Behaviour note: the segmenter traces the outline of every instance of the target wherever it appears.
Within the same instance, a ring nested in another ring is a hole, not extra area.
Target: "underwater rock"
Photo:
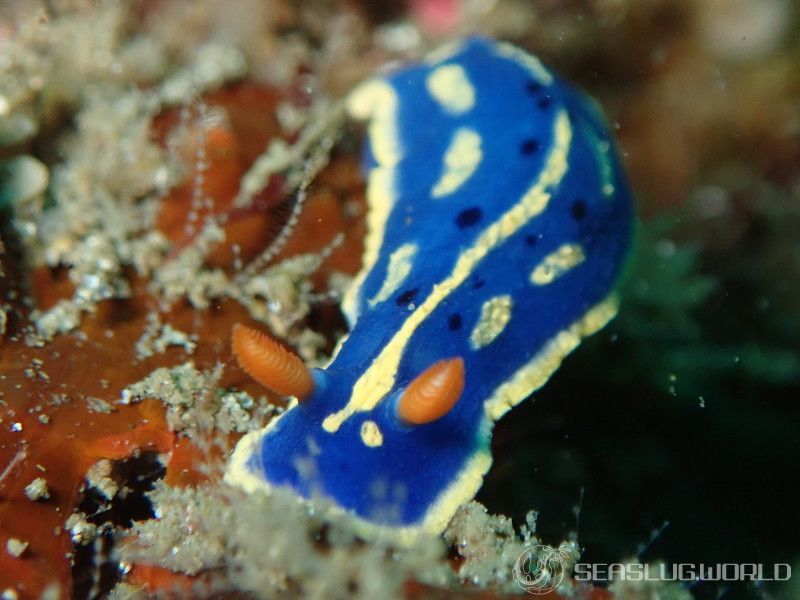
[[[47,167],[33,156],[24,155],[0,161],[0,208],[4,206],[12,206],[19,210],[24,210],[25,204],[41,198],[48,185],[49,175]]]

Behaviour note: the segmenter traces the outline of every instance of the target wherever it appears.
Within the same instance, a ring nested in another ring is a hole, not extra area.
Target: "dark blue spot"
[[[459,228],[463,229],[475,225],[482,217],[482,210],[477,207],[471,207],[460,212],[456,218],[456,223]]]
[[[455,331],[461,328],[462,324],[462,316],[458,313],[454,313],[449,316],[448,323],[448,327],[450,331]]]
[[[540,143],[535,139],[526,139],[520,146],[520,152],[525,155],[531,155],[540,149]]]
[[[527,235],[525,238],[525,243],[529,246],[535,246],[538,241],[538,236],[532,235]]]
[[[543,89],[543,85],[537,81],[531,80],[526,83],[526,91],[529,93],[534,95],[540,93]]]
[[[548,95],[543,97],[538,100],[537,104],[540,109],[545,110],[549,108],[552,102],[552,98]]]
[[[582,220],[586,216],[587,212],[587,207],[586,202],[582,199],[578,199],[573,202],[571,209],[571,214],[573,219],[577,221]]]
[[[485,284],[485,280],[480,277],[474,274],[472,284],[473,289],[478,289],[482,288]]]
[[[405,307],[413,301],[416,296],[419,292],[419,288],[414,288],[403,292],[397,297],[396,302],[397,306]]]

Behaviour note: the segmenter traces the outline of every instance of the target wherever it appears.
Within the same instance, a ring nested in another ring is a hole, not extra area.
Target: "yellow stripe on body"
[[[378,425],[373,420],[364,420],[360,429],[360,436],[365,446],[372,447],[380,447],[383,443],[383,435]]]
[[[395,168],[401,157],[397,124],[398,97],[394,89],[386,82],[378,79],[366,82],[353,91],[347,101],[348,110],[353,117],[363,120],[370,119],[368,133],[371,148],[376,164],[370,171],[367,178],[367,198],[369,206],[362,267],[345,293],[341,303],[342,308],[352,325],[358,317],[358,299],[361,288],[366,277],[377,261],[385,233],[385,226],[395,201]]]
[[[558,368],[565,357],[579,345],[582,339],[600,330],[616,315],[618,308],[618,299],[614,293],[590,309],[583,317],[551,338],[540,352],[527,363],[517,370],[513,376],[501,384],[484,403],[485,414],[491,421],[495,421],[543,385]]]
[[[455,115],[463,114],[474,108],[476,92],[464,68],[458,64],[445,64],[434,69],[426,78],[426,87],[429,93],[446,112]]]
[[[390,256],[387,268],[387,273],[380,289],[375,296],[368,300],[370,307],[389,298],[394,292],[398,290],[410,273],[413,267],[413,261],[418,249],[418,245],[411,243],[400,245]]]
[[[524,68],[541,84],[548,86],[553,83],[553,76],[538,58],[515,46],[507,42],[495,42],[494,47],[495,53],[502,57],[512,60]]]
[[[504,295],[491,298],[483,303],[480,316],[470,335],[470,345],[475,350],[482,348],[490,344],[500,335],[509,323],[511,317],[513,302],[510,295]]]
[[[601,185],[601,190],[605,198],[611,198],[615,192],[614,177],[614,173],[612,163],[612,148],[610,142],[599,137],[592,127],[587,130],[588,136],[591,140],[600,173]]]
[[[585,254],[582,247],[578,244],[570,243],[561,245],[558,249],[545,256],[542,260],[533,270],[529,278],[532,284],[540,286],[547,285],[551,283],[585,261]]]
[[[572,138],[572,128],[566,111],[562,109],[555,116],[553,127],[553,143],[538,179],[516,204],[484,230],[473,245],[461,253],[451,274],[434,286],[432,292],[408,317],[397,332],[356,382],[348,402],[342,409],[327,416],[323,422],[323,428],[330,433],[336,432],[347,418],[358,412],[372,410],[394,386],[400,361],[411,336],[440,303],[468,278],[479,263],[486,255],[547,208],[551,196],[548,189],[560,183],[568,168],[568,155]]]
[[[431,197],[438,198],[449,195],[456,191],[474,174],[483,158],[481,136],[473,129],[461,127],[454,133],[453,138],[444,156],[444,162],[441,176],[431,189]]]

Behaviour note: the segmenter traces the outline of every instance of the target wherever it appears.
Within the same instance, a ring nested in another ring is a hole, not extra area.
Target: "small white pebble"
[[[35,479],[25,487],[25,494],[32,502],[40,499],[49,499],[50,496],[46,480],[42,477],[40,477]]]
[[[9,555],[18,558],[24,553],[28,546],[28,542],[24,542],[15,538],[9,538],[6,544],[6,549]]]
[[[60,587],[57,583],[53,582],[48,585],[42,593],[39,600],[59,600],[61,597],[60,591]]]

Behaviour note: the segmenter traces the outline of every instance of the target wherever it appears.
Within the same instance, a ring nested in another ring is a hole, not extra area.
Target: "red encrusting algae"
[[[95,312],[84,317],[79,332],[58,336],[39,348],[25,345],[22,319],[10,319],[5,337],[0,336],[0,588],[15,590],[21,598],[36,597],[53,584],[68,595],[72,585],[70,567],[72,544],[64,523],[79,503],[87,470],[100,459],[120,460],[148,450],[167,456],[166,483],[186,487],[207,480],[199,465],[209,457],[186,438],[176,436],[167,426],[163,404],[152,399],[131,405],[118,403],[123,389],[157,369],[187,361],[185,349],[173,347],[148,358],[136,358],[135,346],[147,324],[147,316],[159,306],[146,281],[132,275],[130,299],[103,301]],[[250,162],[278,132],[274,118],[276,91],[245,84],[208,95],[206,104],[224,109],[229,119],[211,129],[205,141],[208,167],[204,174],[204,190],[214,201],[209,210],[216,215],[229,211],[241,178]],[[343,197],[362,204],[363,187],[354,158],[341,157],[319,174],[313,184],[295,234],[280,256],[322,250],[340,231],[345,233],[344,242],[330,256],[314,279],[321,283],[331,271],[355,271],[360,250],[363,225],[345,216]],[[197,335],[197,346],[190,359],[200,368],[211,369],[218,363],[226,364],[218,386],[238,388],[259,396],[264,390],[242,372],[231,357],[228,336],[234,323],[251,321],[246,309],[231,299],[215,300],[209,310],[196,310],[181,300],[160,317],[173,328]],[[231,245],[238,244],[243,262],[264,249],[279,229],[281,213],[272,210],[285,199],[278,178],[258,197],[250,209],[232,213],[225,230],[229,240],[211,255],[208,262],[231,268]],[[192,206],[191,176],[163,199],[158,225],[176,246],[176,252],[192,240],[183,229]],[[60,270],[41,267],[30,273],[28,283],[35,307],[46,308],[71,295],[73,286]],[[155,591],[190,579],[149,566],[136,565],[130,579]],[[25,494],[25,486],[40,477],[45,479],[50,497],[32,501]],[[154,133],[164,140],[175,113],[156,118]],[[4,550],[10,537],[28,545],[18,558]],[[338,321],[333,312],[322,314],[330,331]],[[3,255],[6,275],[18,272],[7,255]],[[16,308],[25,315],[29,309],[21,303]]]

